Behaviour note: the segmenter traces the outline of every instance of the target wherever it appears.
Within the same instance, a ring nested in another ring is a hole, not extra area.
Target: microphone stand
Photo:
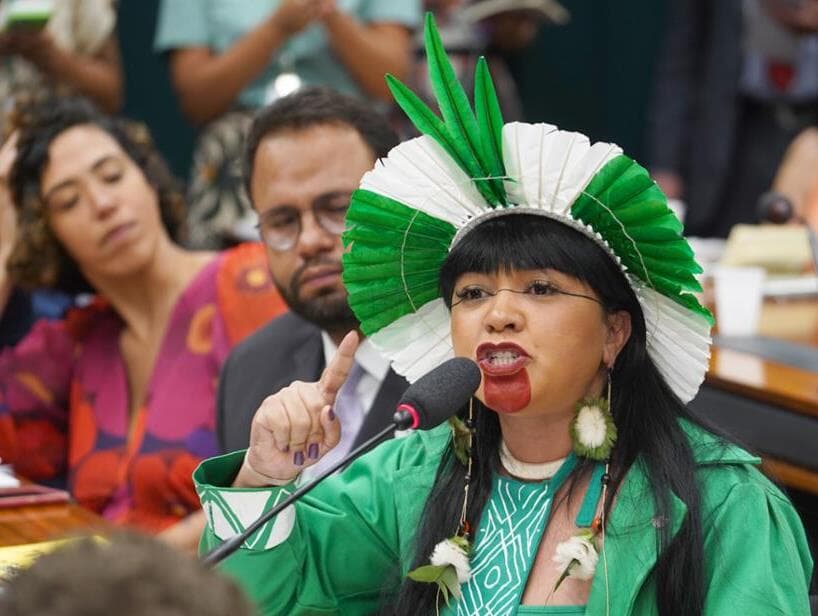
[[[324,479],[387,438],[394,430],[408,428],[413,418],[405,416],[400,412],[395,414],[393,422],[388,426],[353,450],[346,456],[339,460],[314,478],[308,483],[299,488],[284,500],[262,515],[241,533],[228,539],[208,553],[202,557],[202,563],[208,566],[215,565],[238,549],[242,543],[246,540],[264,524],[287,507],[309,492]]]

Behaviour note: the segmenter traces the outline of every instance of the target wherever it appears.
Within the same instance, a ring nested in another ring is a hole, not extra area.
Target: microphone
[[[206,565],[215,565],[238,549],[246,540],[264,524],[310,491],[324,479],[374,447],[396,430],[417,429],[427,430],[437,426],[453,415],[466,404],[480,385],[481,373],[476,363],[467,358],[457,357],[445,362],[408,387],[400,401],[390,424],[378,433],[332,465],[277,505],[263,514],[242,532],[228,539],[205,555],[201,561]]]
[[[446,361],[438,367],[423,376],[407,388],[398,404],[395,419],[397,429],[431,429],[446,420],[467,403],[481,383],[481,373],[476,363],[468,358],[456,357]],[[397,424],[398,418],[407,419],[405,413],[412,418],[411,424],[404,427]]]

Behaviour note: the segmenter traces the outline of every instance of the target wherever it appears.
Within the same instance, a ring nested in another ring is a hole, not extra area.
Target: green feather
[[[443,121],[409,88],[391,74],[386,74],[387,84],[397,104],[420,132],[431,137],[436,140],[465,172],[469,173],[471,168],[468,160],[461,155],[461,149],[455,141],[449,134]]]
[[[386,75],[387,83],[397,103],[420,132],[435,139],[470,178],[489,205],[505,205],[507,201],[503,178],[504,166],[502,160],[502,118],[493,85],[487,70],[478,68],[475,97],[479,106],[477,118],[447,56],[431,13],[427,13],[425,28],[425,40],[430,79],[443,121],[416,95],[404,84],[391,75]]]
[[[505,176],[505,168],[503,160],[502,132],[504,124],[497,96],[485,58],[481,56],[478,60],[475,72],[475,91],[474,95],[475,107],[475,113],[483,151],[486,158],[491,175],[498,177]],[[502,191],[502,204],[508,204],[502,180],[496,190]]]
[[[712,314],[691,294],[702,290],[694,275],[702,272],[682,234],[682,225],[668,207],[664,196],[649,176],[645,169],[626,156],[620,155],[607,163],[593,178],[572,206],[572,216],[590,226],[602,236],[630,273],[643,281],[650,287],[712,322]]]
[[[348,291],[349,303],[361,323],[361,328],[365,335],[370,335],[439,296],[439,273],[456,230],[452,225],[402,204],[388,197],[360,188],[353,193],[347,216],[347,228],[342,237],[346,251],[343,257],[344,283]]]
[[[469,165],[469,173],[472,178],[484,178],[492,175],[488,162],[490,157],[483,150],[479,129],[467,96],[448,58],[436,27],[433,15],[430,11],[426,16],[425,29],[425,46],[430,80],[436,99],[450,136],[458,146],[458,150]],[[503,196],[495,192],[496,181],[476,180],[475,184],[490,204],[500,203]]]

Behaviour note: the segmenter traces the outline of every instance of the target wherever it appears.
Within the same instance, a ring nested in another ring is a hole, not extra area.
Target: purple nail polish
[[[318,458],[319,448],[318,444],[314,443],[309,445],[308,450],[308,457],[311,459],[316,459]]]
[[[330,407],[328,415],[330,420],[334,421],[336,418],[336,416],[332,407]]]
[[[294,455],[293,460],[295,465],[298,466],[302,466],[304,463],[304,455],[302,451],[297,451]]]

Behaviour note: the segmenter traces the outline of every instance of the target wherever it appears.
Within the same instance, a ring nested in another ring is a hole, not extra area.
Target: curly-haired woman
[[[1,266],[17,285],[60,288],[73,293],[91,293],[92,301],[63,320],[38,323],[26,338],[0,356],[0,456],[24,476],[37,481],[65,480],[78,502],[114,521],[153,531],[169,529],[199,509],[190,475],[198,460],[216,452],[214,400],[219,369],[233,344],[283,310],[283,303],[268,278],[262,248],[248,244],[224,253],[190,252],[173,242],[183,204],[174,182],[143,129],[107,117],[80,99],[62,99],[37,105],[21,114],[16,157],[10,181],[19,220],[15,249]]]

